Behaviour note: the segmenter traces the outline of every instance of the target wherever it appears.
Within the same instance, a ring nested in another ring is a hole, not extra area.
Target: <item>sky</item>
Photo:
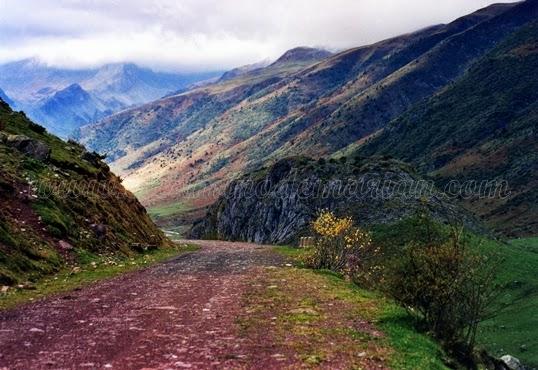
[[[93,67],[113,62],[133,62],[153,69],[185,72],[223,70],[268,59],[275,59],[288,49],[298,46],[322,47],[334,51],[363,45],[439,23],[446,23],[495,2],[512,2],[482,0],[292,0],[38,0],[0,0],[0,63],[34,57],[49,65],[71,68]]]

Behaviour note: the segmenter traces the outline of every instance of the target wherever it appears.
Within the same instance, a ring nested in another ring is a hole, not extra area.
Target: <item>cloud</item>
[[[112,62],[130,61],[154,68],[183,71],[196,70],[225,69],[269,58],[276,58],[286,50],[299,45],[318,46],[336,50],[362,45],[438,23],[445,23],[495,2],[488,0],[452,0],[439,3],[428,0],[334,0],[330,1],[314,0],[155,0],[0,0],[0,63],[30,57],[37,57],[48,64],[65,67],[86,67]]]

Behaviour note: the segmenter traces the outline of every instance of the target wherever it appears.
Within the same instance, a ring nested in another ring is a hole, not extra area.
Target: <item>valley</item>
[[[344,1],[342,8],[311,0],[306,7],[278,0],[268,6],[255,0],[242,4],[200,1],[68,2],[38,5],[44,12],[24,13],[35,0],[16,3],[0,2],[0,328],[0,369],[210,369],[449,369],[528,370],[538,367],[538,243],[538,0],[473,3],[461,0],[433,5],[412,0],[387,6],[372,0]]]

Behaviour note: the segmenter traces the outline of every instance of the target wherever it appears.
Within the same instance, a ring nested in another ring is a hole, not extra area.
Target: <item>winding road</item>
[[[94,284],[76,291],[52,297],[14,309],[0,312],[0,369],[107,369],[248,368],[262,366],[266,368],[278,367],[277,359],[261,358],[259,348],[265,344],[252,342],[238,334],[236,320],[241,310],[242,297],[252,278],[265,266],[279,266],[285,263],[284,259],[267,247],[246,243],[234,243],[211,241],[195,241],[202,247],[199,251],[183,255],[162,264]]]

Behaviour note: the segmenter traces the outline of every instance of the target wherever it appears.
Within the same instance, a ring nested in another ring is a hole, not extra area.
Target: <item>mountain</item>
[[[0,99],[7,103],[7,104],[11,106],[15,106],[15,104],[6,94],[1,88],[0,91]]]
[[[30,117],[43,124],[51,131],[65,137],[76,127],[92,122],[125,108],[151,101],[196,82],[217,76],[219,72],[184,74],[161,73],[129,63],[108,64],[96,69],[81,69],[77,70],[63,69],[47,66],[35,58],[0,65],[0,85],[17,101]],[[57,106],[58,112],[52,108]]]
[[[96,121],[112,113],[113,111],[111,104],[106,104],[99,100],[93,95],[84,90],[80,85],[75,83],[61,90],[56,92],[51,96],[38,103],[37,109],[32,112],[33,118],[43,124],[51,131],[62,137],[68,137],[74,130],[88,122]],[[115,109],[119,109],[123,106],[119,102]]]
[[[417,105],[393,122],[378,136],[358,151],[363,155],[389,155],[414,163],[424,172],[433,174],[439,183],[445,184],[453,180],[482,182],[493,180],[509,182],[511,195],[505,198],[496,197],[488,200],[466,199],[467,206],[488,221],[496,229],[510,235],[534,235],[538,233],[538,135],[537,131],[538,113],[538,64],[538,22],[534,22],[510,37],[475,65],[459,80],[431,98]]]
[[[141,146],[156,140],[166,140],[171,145],[175,144],[177,136],[186,137],[206,124],[214,118],[218,118],[230,108],[240,103],[245,99],[255,94],[268,89],[273,85],[312,64],[310,58],[308,61],[292,60],[288,63],[284,62],[274,63],[267,67],[255,69],[244,73],[235,78],[208,85],[183,93],[165,98],[143,106],[121,112],[94,125],[90,125],[81,129],[78,138],[88,143],[101,152],[108,152],[111,158],[118,158],[130,145]]]
[[[213,76],[213,73],[207,74],[196,74],[189,76],[176,74],[155,72],[146,68],[141,68],[134,64],[130,63],[109,64],[99,68],[93,76],[81,82],[82,87],[105,101],[114,100],[125,106],[137,105],[157,99],[174,90],[190,84]]]
[[[326,50],[307,47],[298,47],[287,51],[271,65],[275,66],[281,64],[302,63],[315,62],[329,57],[333,54]]]
[[[125,178],[125,184],[139,195],[143,203],[151,208],[175,207],[175,214],[167,220],[172,224],[187,222],[198,216],[223,193],[229,183],[239,175],[286,157],[302,155],[317,158],[337,153],[352,152],[369,137],[376,135],[389,123],[415,105],[448,87],[503,40],[536,18],[538,6],[536,1],[493,5],[445,25],[438,25],[370,45],[347,50],[315,61],[302,57],[301,49],[288,52],[271,65],[246,72],[238,77],[208,85],[113,115],[96,124],[83,127],[77,135],[84,144],[96,151],[108,154],[113,168]]]
[[[0,65],[0,84],[7,94],[15,100],[25,104],[25,108],[30,106],[34,103],[53,94],[53,93],[79,81],[89,78],[96,72],[92,70],[80,70],[62,69],[48,66],[35,58],[32,58]]]
[[[119,178],[110,172],[109,168],[97,154],[89,152],[74,142],[65,142],[46,132],[44,128],[32,122],[22,113],[13,112],[4,101],[0,100],[0,201],[2,205],[0,212],[0,284],[9,285],[34,279],[57,270],[84,253],[130,253],[137,248],[166,246],[169,242],[151,221],[145,210],[133,195],[124,189]]]
[[[269,167],[258,170],[232,182],[224,193],[210,209],[206,217],[194,225],[190,236],[197,238],[242,241],[271,244],[297,244],[299,237],[311,235],[311,223],[322,209],[330,209],[340,215],[350,215],[363,226],[370,227],[383,224],[392,224],[421,212],[427,207],[433,218],[443,222],[463,221],[469,228],[480,229],[479,225],[470,214],[448,200],[436,188],[421,197],[413,196],[409,190],[418,188],[428,180],[419,175],[409,166],[401,162],[379,158],[348,158],[344,160],[316,161],[304,157],[284,159]],[[380,184],[375,189],[373,183]],[[400,185],[391,187],[391,183]]]

